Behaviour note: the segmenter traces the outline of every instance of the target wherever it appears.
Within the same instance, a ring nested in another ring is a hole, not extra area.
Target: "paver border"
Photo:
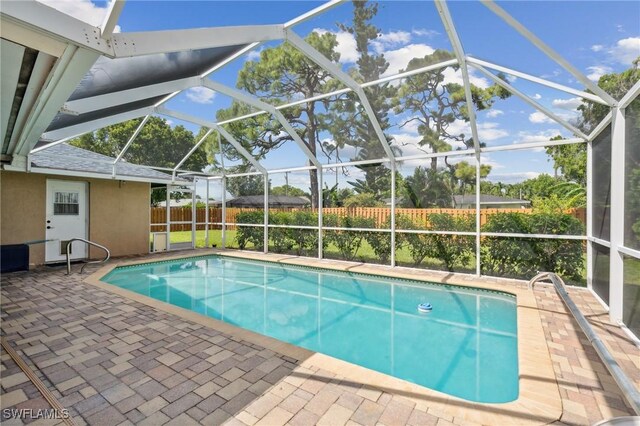
[[[342,377],[346,380],[407,398],[426,408],[458,419],[481,424],[502,424],[513,423],[516,418],[519,424],[546,424],[560,419],[563,409],[558,386],[534,293],[520,282],[513,280],[488,280],[462,274],[448,274],[405,268],[397,268],[349,262],[322,260],[287,255],[265,254],[253,252],[205,249],[193,251],[189,254],[184,252],[164,256],[160,259],[148,258],[118,261],[108,264],[84,279],[86,283],[126,298],[214,329],[298,360],[301,367],[322,369]],[[516,295],[518,345],[519,393],[517,400],[507,403],[481,403],[468,401],[326,355],[315,352],[214,319],[101,281],[103,277],[117,267],[213,255],[259,260],[340,271],[355,272],[370,275],[485,289]],[[361,380],[366,376],[366,384]]]

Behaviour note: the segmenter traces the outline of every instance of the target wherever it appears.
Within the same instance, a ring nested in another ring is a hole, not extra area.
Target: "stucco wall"
[[[147,253],[149,249],[149,221],[150,187],[149,183],[127,182],[115,180],[87,179],[37,174],[1,171],[0,176],[0,244],[13,244],[45,239],[46,191],[46,179],[85,181],[89,183],[89,239],[104,245],[110,249],[113,256]],[[45,259],[44,244],[35,244],[30,246],[30,263],[34,265],[43,264]],[[89,257],[102,257],[102,251],[98,249],[92,249]]]

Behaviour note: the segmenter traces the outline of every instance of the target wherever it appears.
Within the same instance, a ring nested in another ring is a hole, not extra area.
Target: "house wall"
[[[148,253],[149,249],[149,221],[150,183],[133,182],[105,179],[88,179],[40,174],[0,171],[0,244],[16,244],[28,241],[45,240],[46,202],[46,179],[82,181],[88,182],[89,194],[89,239],[108,247],[113,256],[119,256]],[[45,260],[45,244],[32,244],[30,248],[30,264],[35,265],[43,264]],[[89,254],[91,258],[100,258],[103,252],[99,249],[91,248]]]

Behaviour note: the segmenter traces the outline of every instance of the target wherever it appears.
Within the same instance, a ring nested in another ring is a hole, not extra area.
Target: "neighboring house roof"
[[[304,197],[270,195],[268,198],[269,200],[269,206],[274,207],[282,207],[286,206],[291,207],[303,207],[310,204],[310,200]],[[264,195],[255,195],[253,196],[241,196],[227,201],[227,206],[232,207],[264,207]]]
[[[112,167],[114,158],[62,143],[34,153],[30,157],[32,167],[65,170],[90,173],[95,174],[104,174],[106,179],[112,176]],[[118,176],[128,176],[156,181],[160,180],[167,181],[171,181],[171,175],[151,169],[122,161],[117,163],[116,172]],[[179,182],[185,182],[185,179],[175,178]]]
[[[528,205],[531,203],[529,200],[525,200],[491,195],[480,194],[480,204],[483,205],[499,204]],[[456,206],[465,205],[476,205],[476,198],[475,194],[471,194],[467,195],[454,195],[454,203]]]

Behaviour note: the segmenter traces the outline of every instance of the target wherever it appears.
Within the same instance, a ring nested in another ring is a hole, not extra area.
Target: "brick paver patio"
[[[44,268],[29,272],[2,275],[2,333],[70,413],[77,424],[108,425],[133,424],[152,425],[225,424],[236,425],[338,425],[345,424],[358,425],[429,425],[470,424],[463,419],[444,415],[427,401],[368,386],[366,376],[359,382],[349,381],[328,371],[303,368],[297,360],[206,326],[195,323],[83,283],[80,275],[65,276],[63,271]],[[562,398],[563,414],[559,424],[590,424],[605,418],[632,414],[615,383],[559,299],[550,287],[537,286],[536,295]],[[629,375],[640,384],[640,360],[637,347],[620,329],[609,324],[603,309],[587,290],[571,290],[572,295],[610,347]],[[6,353],[1,352],[1,408],[49,408],[48,404]],[[3,418],[3,425],[22,424],[21,420]],[[513,425],[527,417],[513,413]],[[51,424],[56,422],[39,420],[35,423]]]

